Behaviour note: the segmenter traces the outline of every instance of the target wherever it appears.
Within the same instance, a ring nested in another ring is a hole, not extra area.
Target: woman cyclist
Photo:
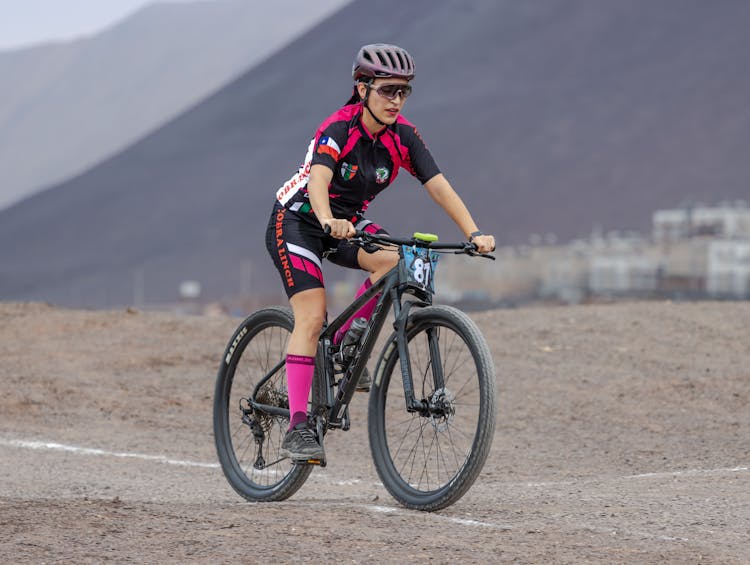
[[[294,460],[320,459],[324,456],[322,448],[308,422],[307,404],[313,376],[317,342],[326,314],[326,300],[321,265],[324,254],[334,263],[345,267],[361,269],[370,273],[358,292],[359,296],[398,262],[398,256],[383,249],[370,254],[348,242],[357,229],[377,233],[386,232],[363,215],[374,197],[392,183],[402,167],[421,182],[433,200],[442,207],[464,234],[483,253],[495,250],[494,236],[482,234],[463,202],[440,171],[414,126],[401,116],[401,110],[412,89],[410,82],[415,76],[414,60],[404,48],[385,44],[364,45],[357,53],[353,67],[354,91],[348,103],[321,123],[309,145],[305,161],[297,173],[279,189],[267,231],[267,248],[280,274],[294,314],[295,325],[288,344],[286,362],[290,423],[279,453]],[[377,300],[376,296],[351,318],[370,318]],[[334,337],[337,344],[346,332],[347,325]],[[370,384],[359,382],[357,388],[368,389]]]

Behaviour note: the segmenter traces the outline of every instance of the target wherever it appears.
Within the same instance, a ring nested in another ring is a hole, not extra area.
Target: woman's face
[[[396,85],[408,87],[408,80],[399,78],[376,78],[371,85],[371,91],[368,100],[368,105],[371,111],[379,120],[388,125],[394,123],[400,113],[406,97],[402,92],[398,92],[394,99],[391,100],[382,94],[377,92],[379,88],[388,85]],[[366,85],[360,83],[357,88],[361,98],[364,98],[366,94]]]

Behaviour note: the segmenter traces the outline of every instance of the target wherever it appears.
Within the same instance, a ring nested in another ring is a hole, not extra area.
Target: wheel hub
[[[442,432],[447,430],[455,415],[455,405],[454,407],[455,395],[448,389],[444,387],[433,392],[429,399],[429,417],[434,428],[438,431]]]

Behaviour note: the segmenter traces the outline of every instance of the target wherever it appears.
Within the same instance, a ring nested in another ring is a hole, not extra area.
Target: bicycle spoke
[[[455,461],[456,468],[460,468],[460,467],[468,456],[468,452],[462,461],[459,460],[459,453],[456,447],[456,443],[453,439],[452,432],[457,430],[449,427],[447,433],[450,439],[450,444],[454,449],[452,450]],[[469,439],[473,440],[473,436]]]
[[[440,464],[442,461],[445,476],[450,476],[448,461],[446,461],[445,448],[440,442],[436,442],[436,472],[439,482],[441,477],[440,468]],[[452,450],[455,458],[455,448]],[[453,447],[452,442],[451,443],[451,447]]]
[[[416,486],[421,486],[423,478],[427,476],[427,480],[426,489],[429,490],[430,489],[429,482],[429,475],[427,472],[428,468],[427,464],[430,458],[429,453],[431,450],[432,445],[431,443],[429,449],[425,449],[425,445],[424,436],[425,427],[426,426],[422,425],[420,431],[420,442],[419,442],[422,447],[422,454],[423,458],[422,471]]]
[[[415,465],[420,472],[418,479],[416,480],[416,484],[419,485],[424,473],[424,464],[417,465],[417,459],[423,462],[425,458],[424,453],[424,422],[420,419],[418,422],[418,431],[415,435],[414,442],[411,453],[414,455],[410,472],[410,476],[413,476]]]
[[[409,426],[403,435],[394,455],[394,459],[398,459],[398,455],[399,455],[404,444],[408,436],[412,434],[411,430],[412,424],[416,423],[419,424],[418,417],[412,417],[409,421]]]

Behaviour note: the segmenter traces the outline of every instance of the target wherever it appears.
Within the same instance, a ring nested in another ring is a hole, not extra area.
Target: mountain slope
[[[746,198],[750,164],[743,154],[750,141],[750,77],[742,71],[750,44],[750,4],[737,0],[708,4],[699,0],[678,0],[599,3],[582,0],[533,3],[511,1],[441,2],[388,0],[374,12],[365,1],[353,3],[210,98],[134,146],[83,175],[0,214],[0,297],[38,298],[91,306],[132,301],[135,279],[144,285],[146,301],[174,299],[178,282],[186,278],[200,279],[210,297],[240,289],[240,263],[250,264],[253,290],[274,293],[279,283],[263,246],[263,234],[274,192],[299,165],[314,127],[347,98],[351,87],[348,72],[354,52],[363,42],[394,41],[410,48],[418,64],[415,91],[404,112],[419,128],[442,168],[466,200],[483,230],[496,233],[502,243],[524,241],[530,233],[556,232],[562,240],[587,233],[597,224],[610,228],[647,228],[653,208],[678,204],[685,199]],[[372,205],[369,215],[397,234],[429,229],[449,240],[459,232],[406,174]]]
[[[299,0],[271,3],[254,0],[220,0],[222,1],[150,5],[118,24],[90,38],[0,53],[0,168],[3,172],[3,182],[0,188],[0,207],[88,168],[175,116],[267,56],[343,4],[346,0],[326,0],[313,4]],[[299,14],[298,18],[287,18],[289,12]]]

